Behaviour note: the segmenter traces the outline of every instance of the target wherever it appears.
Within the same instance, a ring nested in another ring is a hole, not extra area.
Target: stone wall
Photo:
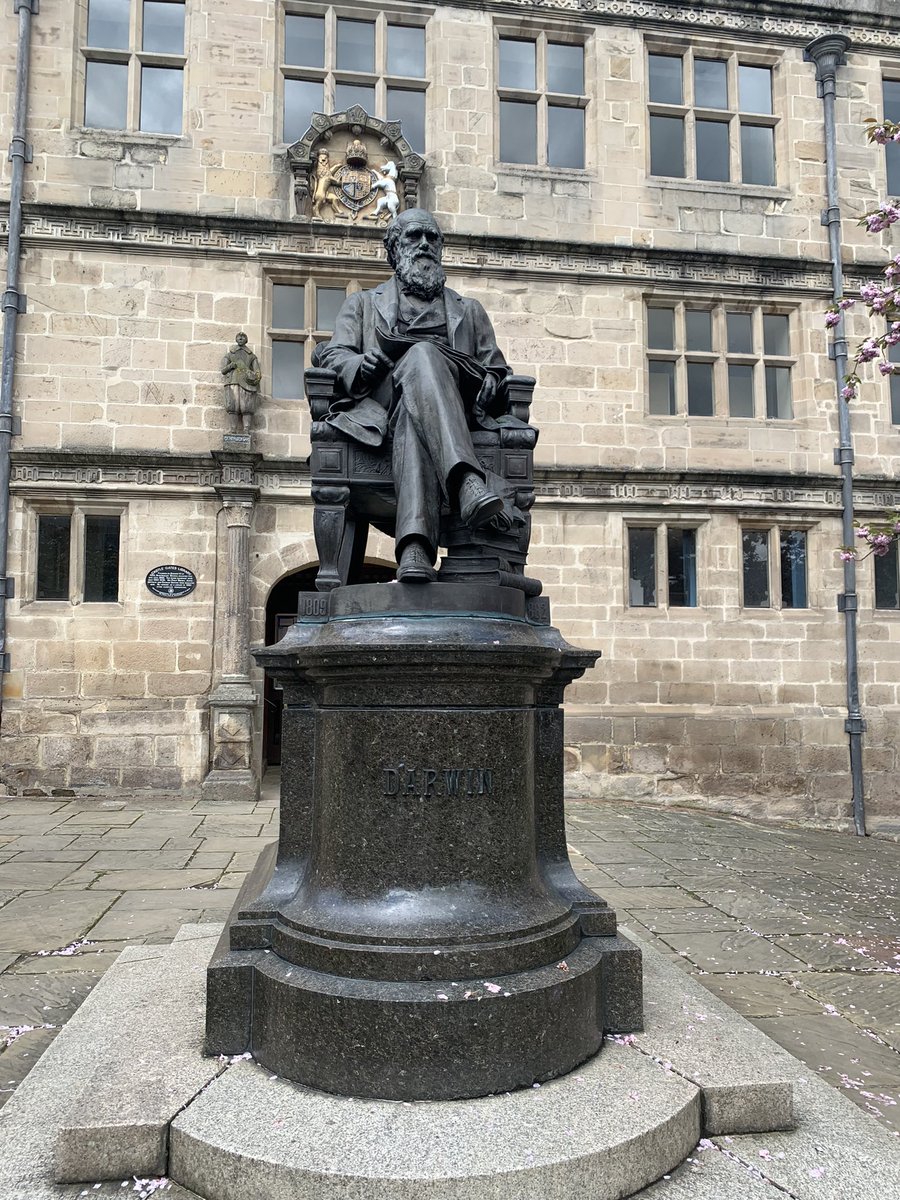
[[[838,19],[829,2],[664,6],[600,0],[584,11],[509,2],[491,8],[438,6],[428,21],[427,162],[422,197],[446,228],[450,284],[485,304],[513,368],[538,378],[533,416],[541,431],[532,571],[545,581],[557,623],[572,641],[602,647],[604,658],[572,691],[568,728],[570,785],[585,795],[626,795],[760,813],[846,819],[849,797],[843,703],[843,623],[834,606],[841,584],[834,378],[821,317],[832,291],[825,233],[822,107],[803,47]],[[280,134],[279,5],[273,0],[194,0],[189,7],[183,136],[82,130],[79,123],[84,1],[42,0],[34,39],[22,286],[29,296],[17,343],[11,574],[18,586],[8,606],[12,672],[5,677],[0,784],[15,792],[72,789],[116,793],[149,786],[194,795],[209,766],[208,695],[220,676],[226,540],[217,455],[233,423],[224,410],[219,361],[240,328],[263,363],[263,401],[254,423],[256,502],[250,530],[250,641],[264,640],[266,599],[279,580],[313,564],[306,403],[271,399],[272,286],[279,282],[370,286],[386,276],[379,232],[298,220]],[[735,53],[775,67],[776,187],[657,180],[648,174],[646,50],[676,53],[691,45],[716,57]],[[773,306],[790,317],[794,418],[788,421],[648,415],[646,302]],[[583,171],[499,164],[494,32],[530,37],[542,32],[585,39],[587,162]],[[877,269],[893,235],[867,238],[854,222],[885,190],[884,152],[865,146],[861,121],[880,110],[882,75],[900,76],[900,17],[887,0],[854,5],[851,52],[837,84],[841,198],[850,285]],[[118,605],[34,600],[36,513],[95,507],[123,512],[123,587]],[[874,610],[871,562],[860,565],[860,660],[871,812],[897,813],[900,612]],[[687,523],[698,529],[698,608],[629,608],[626,591],[627,524]],[[740,522],[801,525],[809,539],[809,608],[741,608]],[[861,516],[899,503],[900,448],[884,381],[871,381],[852,410]],[[0,146],[9,142],[16,22],[9,5],[0,14]],[[198,589],[182,601],[154,599],[143,582],[148,569],[179,561],[198,575]],[[369,545],[372,560],[391,562],[391,546],[380,536]],[[0,204],[8,193],[9,165],[0,154]],[[260,765],[261,712],[256,712],[255,763]],[[868,332],[856,315],[851,339]]]
[[[592,505],[540,502],[531,562],[551,598],[554,621],[572,642],[603,649],[600,663],[570,688],[566,725],[568,785],[573,794],[622,798],[638,796],[666,803],[693,804],[763,816],[813,816],[822,821],[847,821],[849,794],[843,621],[833,601],[842,584],[834,547],[840,540],[840,521],[833,513],[809,512],[810,608],[800,610],[741,608],[739,521],[753,511],[743,505],[711,514],[698,535],[698,608],[629,608],[625,602],[626,567],[622,533],[623,514]],[[872,563],[860,567],[859,645],[861,698],[868,723],[865,752],[869,810],[873,816],[896,814],[900,800],[900,614],[874,610]],[[673,511],[658,508],[656,518],[673,520]],[[684,520],[690,512],[681,504],[676,515]]]
[[[200,780],[205,764],[206,697],[212,674],[216,556],[216,498],[134,494],[125,489],[32,488],[17,492],[12,513],[11,576],[32,582],[36,510],[69,511],[69,505],[114,502],[123,514],[121,603],[71,603],[67,601],[34,601],[33,589],[9,604],[9,629],[14,668],[4,681],[2,781],[15,792],[37,789],[134,790],[153,787],[176,792]],[[194,593],[178,601],[153,597],[143,585],[150,568],[172,560],[173,547],[178,558],[189,562],[199,581]]]
[[[542,430],[536,461],[547,466],[625,470],[777,472],[799,475],[833,473],[834,385],[821,314],[828,302],[825,272],[807,279],[787,269],[769,284],[749,260],[744,284],[724,283],[711,263],[703,279],[674,272],[664,282],[655,277],[653,260],[631,263],[628,283],[616,278],[622,260],[594,264],[600,279],[588,282],[575,271],[562,273],[537,258],[499,275],[470,267],[462,243],[451,240],[447,252],[451,285],[482,302],[493,317],[499,344],[516,370],[536,376],[534,417]],[[266,400],[256,420],[254,449],[268,458],[303,459],[308,453],[308,409],[303,401],[271,399],[271,352],[267,333],[273,283],[321,278],[306,253],[301,261],[287,244],[266,263],[225,247],[217,255],[186,259],[163,244],[154,253],[114,252],[83,234],[81,248],[59,248],[50,237],[34,237],[25,257],[30,309],[19,321],[22,360],[17,369],[15,404],[23,425],[15,449],[121,452],[165,451],[182,455],[210,454],[233,423],[224,409],[219,361],[239,328],[246,331],[263,364]],[[738,306],[777,305],[790,316],[793,357],[793,421],[647,415],[646,407],[645,301],[678,302],[688,285],[697,302]],[[895,477],[900,469],[900,447],[891,424],[887,382],[877,378],[865,389],[852,414],[859,475]],[[334,240],[327,280],[372,284],[385,274],[380,241],[368,238],[364,265],[354,259],[354,239]],[[851,333],[861,337],[868,327],[862,317],[851,317]]]
[[[827,238],[819,220],[824,191],[821,102],[816,98],[815,71],[801,56],[806,43],[836,25],[833,5],[779,4],[764,15],[738,4],[651,6],[597,3],[574,16],[549,2],[526,14],[512,1],[489,13],[448,4],[434,9],[428,25],[426,138],[429,164],[426,195],[447,228],[465,233],[507,235],[512,222],[525,222],[530,237],[827,259]],[[120,133],[81,127],[86,2],[43,0],[35,35],[30,135],[35,151],[26,186],[26,200],[69,207],[283,220],[294,215],[281,137],[280,0],[206,0],[188,5],[183,135]],[[724,184],[656,183],[649,175],[645,49],[673,54],[692,45],[716,55],[738,52],[775,67],[774,110],[777,116],[777,187]],[[584,38],[586,47],[586,169],[511,168],[499,163],[494,32],[531,38],[540,31]],[[884,159],[864,146],[860,123],[881,108],[881,54],[888,65],[900,52],[900,21],[891,0],[879,0],[870,13],[854,8],[855,26],[839,25],[855,41],[838,86],[842,197],[851,212],[864,210],[885,188]],[[12,11],[0,13],[0,78],[4,95],[11,98],[17,22]],[[848,252],[871,260],[871,238],[849,225],[844,234]],[[9,141],[11,99],[0,110],[0,144]],[[360,0],[360,16],[377,15],[379,6]]]

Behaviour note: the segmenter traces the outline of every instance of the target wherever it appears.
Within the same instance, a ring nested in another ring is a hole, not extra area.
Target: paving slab
[[[49,892],[16,898],[0,909],[0,951],[34,952],[39,949],[56,949],[71,943],[86,933],[110,906],[110,897],[101,893],[75,893],[69,894]]]
[[[12,1096],[16,1089],[31,1071],[41,1056],[59,1032],[58,1028],[36,1027],[19,1035],[11,1043],[0,1050],[0,1107],[6,1104]],[[0,1027],[0,1048],[3,1044],[5,1031]]]
[[[225,851],[207,853],[202,851],[194,850],[190,858],[190,866],[194,869],[216,869],[223,870],[229,867],[234,857],[232,853]]]
[[[681,888],[669,886],[658,887],[606,888],[602,893],[612,907],[632,908],[636,909],[649,908],[692,908],[697,906],[697,900]]]
[[[70,848],[87,850],[92,852],[121,850],[141,852],[161,851],[169,836],[164,833],[154,836],[147,833],[139,834],[124,833],[119,829],[103,835],[91,834],[80,834],[73,839],[69,839]]]
[[[160,811],[139,811],[131,830],[134,835],[155,835],[165,833],[168,837],[181,836],[191,836],[202,823],[203,817],[189,812]]]
[[[106,828],[129,827],[137,822],[142,816],[142,809],[118,810],[108,808],[94,811],[86,810],[76,812],[57,825],[61,833],[71,832],[74,834],[86,827],[102,827]]]
[[[20,851],[49,851],[71,849],[77,839],[70,835],[59,836],[55,834],[25,834],[14,837],[6,843],[5,848]]]
[[[212,816],[206,816],[203,821],[200,834],[207,837],[220,836],[260,837],[263,832],[265,822],[246,817]]]
[[[702,932],[687,934],[665,934],[662,939],[676,952],[688,958],[697,966],[711,973],[723,973],[734,970],[736,963],[740,963],[743,971],[767,971],[802,970],[804,965],[799,959],[762,937],[743,930],[722,933]]]
[[[605,864],[603,869],[613,881],[614,886],[633,888],[634,887],[655,887],[682,884],[687,878],[684,874],[672,867],[664,864],[654,867],[643,865],[613,864]]]
[[[89,866],[95,871],[110,871],[125,870],[142,873],[160,870],[177,870],[185,867],[191,856],[191,850],[140,850],[131,847],[123,848],[100,849],[89,856]]]
[[[223,927],[220,922],[195,922],[182,925],[173,939],[173,944],[188,940],[212,939],[217,941],[221,935]]]
[[[82,865],[58,884],[56,890],[62,892],[68,892],[75,891],[82,892],[91,887],[100,877],[99,873]]]
[[[0,865],[0,885],[3,889],[24,891],[28,890],[50,888],[72,873],[77,867],[71,863],[43,861],[39,862],[25,862],[14,860]]]
[[[890,1083],[898,1079],[898,1053],[876,1036],[868,1034],[837,1013],[818,1015],[808,1014],[754,1019],[754,1024],[767,1035],[814,1070],[831,1076],[837,1087],[843,1078],[866,1079],[873,1083]]]
[[[26,813],[0,816],[0,836],[30,834],[42,834],[53,830],[61,824],[64,818],[59,813],[41,814]]]
[[[807,1013],[821,1014],[823,1006],[820,1002],[807,995],[799,985],[795,986],[792,980],[754,973],[750,974],[706,974],[702,980],[704,987],[725,1002],[730,1008],[748,1018],[779,1016]]]
[[[777,944],[810,966],[819,969],[845,968],[855,971],[861,971],[882,966],[900,968],[900,937],[883,937],[848,932],[842,935],[795,935],[779,936],[774,939]]]
[[[45,1024],[61,1025],[72,1015],[97,984],[103,973],[84,970],[80,972],[65,971],[56,973],[28,974],[9,972],[0,975],[0,1025],[15,1026]]]
[[[82,864],[92,856],[90,851],[70,849],[55,850],[42,848],[35,850],[25,850],[11,851],[9,860],[19,863],[65,863]]]
[[[217,883],[222,873],[220,869],[206,870],[186,869],[158,870],[142,869],[137,877],[142,891],[155,890],[187,889],[204,885],[210,886]],[[90,887],[95,891],[102,890],[124,892],[137,881],[134,870],[102,870]],[[87,870],[95,870],[93,860],[87,866]]]
[[[641,909],[641,922],[649,929],[658,934],[705,932],[725,932],[739,929],[737,920],[722,913],[709,905],[695,908],[673,909]]]
[[[796,977],[804,991],[827,1005],[839,1008],[842,1014],[855,1025],[873,1031],[900,1052],[900,975],[885,972],[875,971],[862,974],[837,972],[801,974]]]
[[[114,939],[146,938],[156,936],[173,937],[182,923],[201,921],[208,912],[221,912],[223,917],[236,900],[237,892],[230,889],[201,889],[195,890],[176,890],[132,891],[116,900],[105,915],[90,931],[91,939],[103,940]],[[90,896],[102,896],[103,892],[90,892]]]
[[[118,954],[124,947],[121,942],[93,943],[83,942],[84,949],[80,948],[70,953],[59,953],[20,958],[13,970],[16,975],[34,975],[91,972],[104,973],[115,961]]]
[[[55,812],[65,808],[68,802],[64,799],[11,798],[0,800],[0,816],[20,814],[28,815],[32,813],[47,814]]]
[[[604,842],[599,841],[584,841],[581,852],[590,862],[602,866],[614,864],[639,863],[661,870],[665,869],[664,864],[652,854],[626,841],[616,842]]]
[[[260,837],[232,836],[216,835],[202,838],[197,841],[196,848],[204,853],[226,851],[249,854],[255,862],[262,850],[274,840],[273,836]]]

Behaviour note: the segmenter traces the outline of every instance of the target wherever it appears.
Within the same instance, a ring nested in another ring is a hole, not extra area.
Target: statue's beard
[[[417,253],[400,253],[395,268],[397,278],[403,289],[422,299],[431,300],[440,295],[444,288],[446,277],[444,270],[439,260],[427,254]]]

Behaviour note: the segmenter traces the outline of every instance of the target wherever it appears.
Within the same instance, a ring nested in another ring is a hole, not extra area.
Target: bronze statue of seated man
[[[493,520],[502,520],[503,499],[488,487],[472,442],[471,429],[496,429],[495,417],[506,411],[506,387],[510,369],[497,346],[492,325],[482,306],[446,287],[442,262],[443,236],[432,214],[415,208],[401,213],[387,229],[384,241],[394,276],[379,287],[348,296],[338,315],[332,340],[317,351],[317,364],[336,373],[338,396],[325,421],[368,447],[390,443],[396,502],[395,540],[399,579],[410,583],[434,580],[442,504],[458,511],[462,520],[473,530]]]

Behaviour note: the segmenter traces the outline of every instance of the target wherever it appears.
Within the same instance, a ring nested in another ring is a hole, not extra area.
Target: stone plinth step
[[[126,949],[79,1012],[79,1020],[89,1020],[93,1052],[83,1065],[58,1137],[56,1178],[62,1183],[165,1174],[168,1157],[168,1128],[172,1117],[224,1068],[219,1060],[202,1056],[202,1004],[205,965],[214,944],[209,938],[208,927],[198,926],[198,934],[206,930],[207,938],[193,939],[186,933],[169,947],[135,947]]]
[[[633,1194],[644,1200],[745,1200],[778,1192],[803,1200],[845,1200],[846,1196],[900,1195],[900,1157],[895,1140],[875,1122],[648,946],[644,946],[648,1030],[607,1044],[599,1058],[542,1088],[466,1102],[410,1103],[355,1100],[318,1093],[276,1078],[248,1061],[228,1064],[201,1056],[205,970],[222,926],[185,927],[171,947],[139,947],[120,957],[40,1059],[0,1113],[0,1196],[5,1200],[72,1200],[73,1187],[55,1182],[62,1160],[99,1197],[121,1195],[120,1182],[140,1173],[137,1156],[164,1139],[172,1196],[277,1200],[278,1196],[379,1200],[401,1196],[439,1198],[586,1200]],[[767,1132],[710,1137],[729,1109],[740,1124],[761,1123],[771,1101]],[[785,1113],[782,1099],[787,1084],[792,1087],[798,1127],[778,1132]],[[601,1166],[619,1191],[600,1191],[595,1182]],[[172,1089],[143,1092],[147,1071]],[[302,1155],[301,1173],[285,1185],[287,1168]],[[97,1186],[103,1162],[118,1180]],[[115,1026],[125,1017],[129,1040],[118,1039]],[[466,1127],[467,1111],[481,1117]],[[118,1106],[125,1119],[109,1121]]]
[[[700,1089],[626,1047],[610,1045],[581,1068],[539,1087],[474,1100],[409,1103],[354,1099],[317,1092],[275,1077],[255,1063],[241,1062],[216,1081],[171,1125],[169,1177],[210,1200],[243,1200],[257,1196],[272,1200],[327,1200],[354,1197],[381,1200],[512,1200],[615,1200],[635,1193],[681,1163],[700,1139]]]

